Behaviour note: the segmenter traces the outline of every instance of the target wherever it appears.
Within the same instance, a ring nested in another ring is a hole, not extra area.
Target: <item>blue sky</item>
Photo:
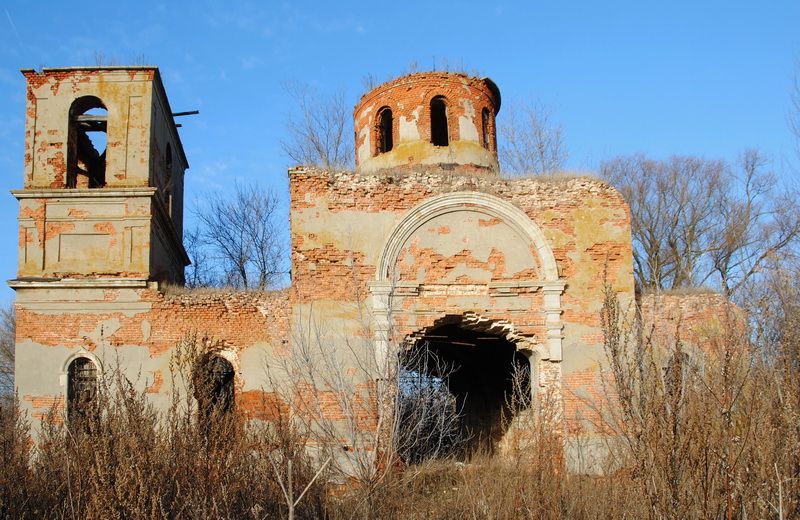
[[[146,63],[160,66],[173,111],[200,109],[200,115],[185,119],[181,134],[191,167],[186,176],[188,206],[210,191],[229,190],[234,180],[259,182],[275,188],[286,200],[288,159],[281,154],[280,141],[292,104],[282,85],[294,81],[310,84],[324,93],[343,89],[351,106],[363,92],[362,80],[368,73],[382,81],[417,66],[420,70],[455,66],[492,77],[502,91],[504,103],[535,101],[551,106],[555,117],[563,123],[572,169],[593,171],[604,158],[641,152],[658,158],[680,153],[732,160],[743,148],[757,147],[774,158],[774,167],[785,182],[795,182],[799,160],[786,120],[793,76],[800,68],[800,1],[526,2],[259,2],[41,2],[3,0],[0,4],[0,198],[0,279],[13,279],[16,271],[16,200],[6,191],[22,185],[24,82],[18,68],[96,64],[98,54],[113,64]],[[14,292],[2,284],[0,303],[11,301]]]

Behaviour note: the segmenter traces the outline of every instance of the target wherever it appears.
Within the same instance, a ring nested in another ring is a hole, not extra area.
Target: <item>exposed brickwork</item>
[[[544,360],[540,366],[540,394],[557,407],[563,407],[564,431],[570,435],[605,432],[593,405],[605,401],[599,375],[603,359],[600,314],[605,283],[631,300],[633,287],[628,209],[618,192],[600,181],[589,178],[494,179],[464,174],[444,174],[440,171],[387,171],[374,174],[320,171],[304,168],[290,171],[292,235],[294,265],[295,305],[326,301],[368,304],[369,280],[375,277],[377,260],[389,232],[411,209],[439,195],[460,192],[477,192],[498,197],[514,205],[542,230],[566,287],[561,297],[561,317],[565,339],[564,367]],[[543,290],[524,283],[543,279],[539,254],[532,245],[511,255],[509,247],[519,241],[503,242],[503,247],[491,246],[491,239],[503,236],[513,223],[494,216],[468,212],[479,208],[464,207],[463,218],[453,217],[448,221],[433,220],[421,226],[399,254],[396,269],[398,290],[391,319],[395,343],[434,326],[447,316],[459,317],[470,311],[492,322],[509,322],[528,345],[542,345],[548,336]],[[324,271],[308,269],[301,263],[323,252],[327,263]],[[371,214],[385,222],[378,233],[356,223],[361,219],[370,219]],[[343,283],[331,284],[325,277],[336,271]],[[320,221],[333,233],[318,233]],[[499,292],[494,283],[511,284]],[[335,233],[337,229],[349,229],[349,235]],[[489,243],[476,250],[485,238]]]
[[[109,312],[42,314],[17,305],[17,342],[32,341],[43,346],[85,347],[89,350],[96,348],[98,340],[109,346],[145,346],[152,357],[163,355],[189,334],[194,333],[220,340],[233,349],[241,350],[259,341],[278,342],[288,338],[287,291],[259,294],[252,293],[192,294],[165,296],[155,290],[140,290],[141,301],[152,303],[151,310],[130,316],[125,311]],[[109,291],[105,302],[116,303],[114,292]]]
[[[711,292],[694,294],[668,293],[648,294],[640,296],[639,301],[643,334],[660,348],[671,348],[678,342],[691,349],[698,349],[709,355],[709,350],[716,342],[711,338],[726,337],[736,331],[744,331],[744,321],[741,309],[725,299],[721,294]]]
[[[470,101],[473,109],[479,115],[485,107],[494,116],[499,107],[499,100],[484,80],[461,74],[454,74],[442,72],[423,72],[401,77],[383,84],[364,94],[354,110],[354,118],[357,123],[355,130],[357,135],[368,122],[364,116],[372,106],[391,108],[394,118],[417,119],[423,123],[419,125],[420,137],[424,140],[431,140],[430,115],[430,100],[436,96],[442,96],[449,100],[448,109],[448,118],[452,121],[457,121],[459,117],[466,115],[463,100]],[[450,124],[449,129],[449,137],[452,142],[461,139],[457,125]],[[393,132],[394,142],[400,142],[400,136],[396,124]],[[495,148],[495,137],[492,131],[489,142],[491,149]],[[491,123],[493,131],[494,124],[492,116]],[[357,140],[356,146],[361,143]]]
[[[564,395],[564,407],[565,427],[569,435],[582,435],[588,432],[601,432],[607,428],[600,413],[606,406],[608,397],[603,390],[601,379],[600,367],[596,365],[564,374],[564,387],[569,389]]]
[[[364,95],[354,109],[356,141],[356,166],[361,169],[393,167],[412,168],[416,165],[438,162],[451,171],[493,173],[497,171],[495,117],[500,106],[499,92],[493,82],[486,78],[479,79],[462,74],[439,72],[423,72],[398,78],[378,86]],[[446,105],[447,134],[450,147],[457,149],[460,153],[444,155],[430,162],[431,155],[438,153],[433,146],[424,146],[432,142],[431,103],[434,98],[442,99]],[[386,108],[391,109],[393,150],[385,153],[378,149],[379,135],[379,114]]]
[[[56,423],[60,423],[63,417],[64,407],[64,397],[60,395],[55,396],[49,395],[42,396],[22,395],[22,403],[30,405],[31,411],[31,417],[39,421],[43,421],[49,419]]]
[[[258,390],[243,391],[238,399],[237,404],[249,418],[272,422],[278,422],[286,419],[290,417],[288,404],[285,401],[278,393]]]
[[[13,194],[20,200],[19,265],[17,327],[22,401],[36,419],[64,406],[66,364],[78,353],[111,365],[122,358],[153,402],[166,402],[174,388],[169,361],[187,337],[214,348],[234,367],[237,405],[253,420],[277,421],[296,416],[375,430],[379,377],[365,376],[358,355],[372,363],[397,352],[383,349],[408,344],[446,325],[470,332],[476,343],[500,338],[530,359],[537,399],[552,412],[548,427],[560,435],[607,434],[597,410],[607,399],[602,390],[603,344],[600,315],[606,284],[627,304],[634,300],[629,210],[618,192],[600,180],[584,177],[498,178],[495,119],[500,106],[499,91],[491,80],[438,72],[414,74],[383,84],[363,96],[354,110],[358,172],[333,172],[301,167],[289,171],[292,272],[292,289],[262,294],[243,292],[165,294],[156,289],[165,280],[181,283],[185,255],[182,246],[182,171],[187,165],[156,68],[25,70],[28,85],[24,187]],[[69,110],[75,98],[99,97],[110,114],[104,187],[89,189],[88,174],[70,189]],[[290,390],[275,388],[260,363],[292,363],[298,330],[313,330],[329,366],[338,366],[356,391],[349,398],[324,385],[297,384]],[[725,307],[712,297],[643,298],[644,325],[662,335],[700,344],[708,321],[719,320]],[[432,142],[431,100],[440,95],[446,100],[447,145]],[[392,150],[378,150],[377,113],[386,106],[392,110]],[[517,428],[505,441],[519,446],[532,432]],[[167,193],[175,197],[171,215],[165,203]],[[181,165],[172,173],[166,164]]]

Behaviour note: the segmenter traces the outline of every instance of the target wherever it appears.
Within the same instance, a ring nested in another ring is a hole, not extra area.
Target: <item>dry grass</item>
[[[380,480],[363,485],[355,481],[333,484],[325,468],[296,507],[294,518],[434,519],[607,518],[691,519],[712,518],[799,518],[800,514],[800,342],[800,313],[796,305],[787,306],[774,323],[768,338],[742,338],[741,325],[733,323],[715,339],[712,352],[706,359],[680,361],[665,372],[658,361],[666,348],[678,354],[682,345],[654,345],[646,339],[627,335],[614,299],[609,297],[604,310],[609,366],[608,392],[614,407],[596,403],[619,438],[612,450],[613,464],[624,469],[605,476],[572,475],[563,470],[560,439],[539,416],[529,425],[533,434],[528,445],[506,458],[474,457],[468,464],[447,460],[430,461],[385,471]],[[265,424],[245,421],[239,414],[212,415],[208,422],[199,421],[193,398],[176,396],[170,410],[159,412],[118,373],[101,385],[101,408],[89,415],[83,426],[67,427],[57,421],[47,424],[36,447],[31,444],[27,424],[14,405],[0,409],[0,518],[289,518],[285,493],[291,460],[294,487],[287,493],[295,498],[321,467],[321,461],[307,457],[304,447],[308,439],[288,421]]]

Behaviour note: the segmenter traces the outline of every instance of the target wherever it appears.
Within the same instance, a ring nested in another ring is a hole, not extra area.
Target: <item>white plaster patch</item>
[[[359,137],[363,140],[357,151],[359,162],[365,161],[369,159],[371,155],[370,129],[370,125],[366,125],[362,127],[359,133]]]
[[[409,141],[416,141],[421,140],[418,126],[420,109],[418,106],[412,113],[412,118],[400,117],[399,120],[399,138],[400,142]]]
[[[471,268],[462,263],[455,266],[441,281],[441,283],[455,283],[458,278],[465,277],[474,282],[481,282],[488,283],[491,279],[491,272],[487,270],[479,268]]]
[[[112,318],[110,319],[102,320],[93,330],[87,333],[82,333],[83,336],[91,340],[96,344],[101,345],[109,338],[121,328],[121,321],[117,318]]]
[[[149,320],[143,320],[141,324],[141,326],[142,336],[144,341],[148,341],[150,337],[151,331],[151,325]]]
[[[475,109],[469,100],[465,99],[462,102],[464,110],[464,115],[459,116],[459,124],[460,140],[465,141],[471,141],[478,142],[479,138],[478,129],[475,123]]]

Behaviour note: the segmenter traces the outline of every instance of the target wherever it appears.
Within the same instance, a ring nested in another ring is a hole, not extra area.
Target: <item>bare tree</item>
[[[354,154],[352,140],[352,120],[343,92],[336,92],[326,97],[307,85],[297,84],[289,84],[284,87],[296,104],[297,113],[289,118],[286,123],[287,137],[281,144],[285,154],[297,164],[317,166],[334,170],[352,167]]]
[[[788,118],[789,126],[796,139],[797,151],[798,155],[800,155],[800,60],[797,61],[797,68],[793,80],[792,88],[790,94],[790,106]]]
[[[283,239],[276,221],[278,217],[278,199],[274,192],[254,184],[237,186],[233,198],[229,199],[219,194],[212,194],[194,211],[199,224],[198,231],[189,234],[189,249],[195,253],[191,260],[198,263],[190,274],[190,283],[210,283],[216,285],[228,285],[236,288],[264,290],[274,285],[286,271]]]
[[[425,343],[416,348],[404,348],[400,350],[396,380],[394,384],[397,397],[395,403],[396,429],[394,433],[394,443],[399,456],[407,463],[414,463],[456,455],[465,449],[468,433],[464,431],[462,416],[464,410],[459,409],[455,396],[447,389],[447,379],[458,369],[441,359]]]
[[[715,213],[722,193],[727,187],[728,173],[723,162],[690,157],[673,157],[665,161],[657,161],[639,155],[630,157],[620,157],[602,164],[600,174],[619,189],[630,207],[634,252],[634,269],[637,282],[644,288],[667,289],[692,286],[699,282],[702,260],[708,248],[709,233],[714,227]]]
[[[562,125],[554,120],[551,109],[541,104],[525,104],[521,105],[513,105],[506,109],[504,116],[498,126],[502,142],[498,152],[502,170],[512,175],[545,174],[561,170],[569,156],[564,142]]]
[[[195,227],[184,231],[184,247],[192,263],[185,269],[185,285],[191,288],[211,286],[215,285],[213,277],[213,267],[209,259],[209,255],[208,248],[203,245],[200,228]]]
[[[769,161],[756,150],[746,150],[739,158],[739,172],[736,177],[739,190],[724,189],[715,212],[718,220],[709,240],[709,251],[714,273],[718,276],[721,288],[727,296],[733,293],[763,268],[767,260],[781,254],[788,253],[787,249],[797,238],[800,233],[800,215],[796,207],[796,197],[787,193],[775,193],[776,177],[768,169]]]
[[[672,157],[664,161],[651,160],[643,156],[621,157],[604,163],[601,168],[602,175],[618,188],[630,207],[634,252],[634,269],[637,282],[643,289],[674,289],[716,283],[725,294],[731,295],[760,270],[767,258],[787,251],[800,232],[800,217],[792,204],[785,204],[788,194],[780,192],[775,185],[775,178],[768,169],[769,161],[756,150],[747,150],[742,155],[737,169],[721,161],[713,161],[695,157]]]
[[[0,397],[8,396],[13,394],[14,388],[15,333],[16,325],[16,319],[13,305],[8,306],[0,309]]]

